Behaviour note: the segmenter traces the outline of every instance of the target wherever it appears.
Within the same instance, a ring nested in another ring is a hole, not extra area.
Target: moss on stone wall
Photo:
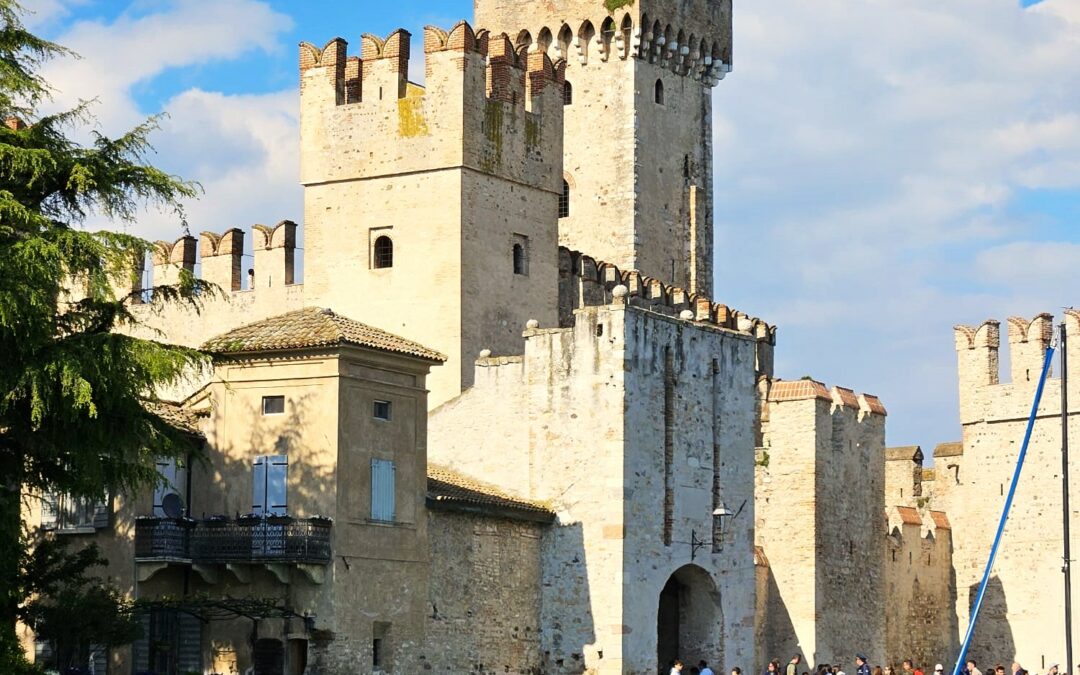
[[[428,129],[423,112],[423,97],[398,99],[399,127],[399,136],[406,138],[428,135]]]
[[[613,12],[623,7],[632,5],[635,0],[604,0],[604,6],[609,12]]]

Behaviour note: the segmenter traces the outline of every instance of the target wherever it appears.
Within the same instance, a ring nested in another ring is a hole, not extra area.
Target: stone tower
[[[384,39],[363,35],[361,57],[348,57],[345,40],[335,39],[322,48],[301,44],[301,181],[305,188],[306,261],[305,300],[334,310],[441,350],[450,360],[429,382],[432,406],[454,397],[471,384],[474,360],[484,348],[499,354],[520,352],[524,325],[532,318],[547,326],[557,325],[557,209],[562,172],[562,75],[544,53],[518,54],[507,36],[478,34],[464,21],[448,32],[432,27],[425,29],[426,78],[423,88],[407,80],[410,34],[400,29]]]
[[[566,61],[565,176],[569,204],[560,204],[559,244],[700,294],[711,295],[713,245],[711,88],[731,70],[732,0],[474,0],[477,26],[513,36],[515,46]]]

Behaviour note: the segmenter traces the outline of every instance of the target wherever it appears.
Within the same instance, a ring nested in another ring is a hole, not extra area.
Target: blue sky
[[[1080,303],[1075,271],[1080,264],[1080,4],[1073,0],[979,0],[807,3],[803,0],[755,0],[735,7],[735,71],[714,90],[717,255],[715,299],[780,325],[777,374],[788,379],[805,375],[880,395],[889,409],[888,442],[931,446],[959,437],[952,325],[1027,315]],[[53,64],[46,73],[58,90],[56,106],[95,96],[102,131],[117,134],[151,113],[169,112],[157,140],[159,165],[201,182],[207,194],[187,207],[193,231],[301,218],[302,195],[296,184],[296,44],[303,39],[321,44],[338,34],[356,46],[363,31],[384,35],[402,25],[417,35],[424,24],[448,25],[471,14],[472,3],[464,0],[330,3],[271,0],[29,0],[34,28],[77,49],[83,60]],[[133,230],[150,238],[175,239],[178,224],[166,214],[149,213]]]

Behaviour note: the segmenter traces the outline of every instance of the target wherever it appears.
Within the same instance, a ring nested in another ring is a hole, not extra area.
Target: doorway
[[[700,660],[718,664],[723,662],[723,622],[719,593],[708,571],[695,565],[687,565],[673,573],[660,592],[657,615],[657,663],[661,673],[666,673],[675,659],[680,659],[686,664],[695,664]]]

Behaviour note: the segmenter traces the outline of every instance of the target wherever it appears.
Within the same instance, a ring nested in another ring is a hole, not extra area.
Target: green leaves
[[[181,200],[197,196],[200,187],[149,165],[150,137],[162,119],[156,116],[115,139],[95,133],[87,146],[74,141],[70,135],[93,124],[90,101],[60,114],[38,115],[38,105],[50,92],[37,70],[47,58],[71,55],[66,49],[30,34],[20,23],[20,6],[11,0],[0,0],[0,439],[0,673],[21,670],[13,624],[18,616],[38,622],[39,636],[82,646],[91,634],[100,645],[127,638],[127,634],[94,634],[104,626],[127,626],[124,605],[114,591],[88,581],[82,571],[100,562],[94,553],[79,553],[69,565],[38,544],[29,558],[27,540],[21,536],[20,493],[48,491],[86,498],[131,491],[154,482],[156,457],[185,458],[197,449],[189,437],[156,415],[158,392],[208,363],[206,356],[195,350],[137,336],[153,335],[138,320],[145,312],[170,304],[185,304],[196,310],[218,290],[184,272],[177,284],[149,289],[147,298],[137,282],[152,247],[150,242],[122,233],[88,231],[82,226],[91,215],[133,223],[146,205],[170,210],[184,224]],[[134,309],[148,299],[150,309]],[[26,606],[30,595],[40,597]],[[27,575],[38,580],[28,586]]]

